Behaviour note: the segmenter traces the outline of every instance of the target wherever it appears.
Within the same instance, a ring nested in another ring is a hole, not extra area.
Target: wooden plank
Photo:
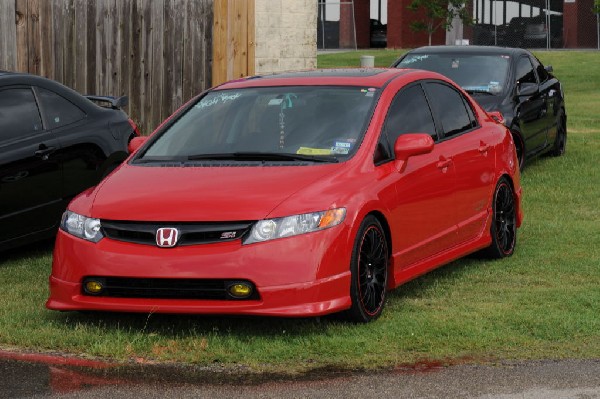
[[[175,0],[173,7],[174,7],[174,17],[173,36],[172,40],[175,40],[173,51],[173,69],[172,73],[173,83],[173,88],[171,110],[172,112],[179,108],[183,103],[183,44],[181,40],[184,34],[184,27],[182,22],[184,21],[184,0]]]
[[[104,37],[106,38],[108,47],[106,63],[107,82],[107,86],[105,89],[105,95],[116,96],[119,90],[118,86],[119,82],[118,72],[119,70],[117,60],[120,60],[121,42],[117,39],[118,27],[119,23],[116,18],[117,16],[117,11],[116,0],[107,0],[107,13],[104,28]]]
[[[141,85],[141,118],[144,129],[149,132],[153,129],[151,112],[152,110],[152,86],[153,64],[153,59],[154,51],[152,39],[152,7],[154,2],[147,1],[143,1],[140,9],[142,18],[141,41],[142,45],[139,50],[142,52],[141,57],[141,62],[142,74],[140,83]]]
[[[96,74],[96,92],[100,95],[109,95],[106,93],[107,83],[107,65],[106,61],[108,57],[108,53],[107,46],[108,46],[106,34],[104,30],[105,28],[105,22],[107,10],[107,5],[105,0],[98,0],[96,3],[96,15],[95,19],[96,33],[95,54]]]
[[[17,66],[17,48],[16,17],[15,0],[0,1],[0,70],[15,70]]]
[[[202,33],[205,26],[205,21],[202,14],[205,7],[205,1],[201,1],[195,2],[189,1],[187,15],[189,30],[187,34],[189,41],[189,54],[184,52],[184,75],[186,75],[186,67],[189,74],[189,91],[184,91],[184,103],[201,91],[202,79],[202,70],[203,66],[207,61],[204,54],[202,45],[203,37]],[[184,90],[186,89],[184,84]]]
[[[206,89],[212,85],[213,67],[212,57],[213,51],[213,27],[214,15],[213,0],[206,0],[205,4],[203,21],[205,21],[203,29],[203,35],[202,46],[204,54],[204,57],[202,58],[204,67],[203,72],[204,81],[202,89]]]
[[[126,95],[130,97],[130,83],[131,81],[129,77],[131,72],[131,21],[130,17],[131,13],[131,1],[119,1],[117,4],[117,8],[119,24],[118,31],[119,32],[118,39],[121,43],[121,48],[119,72],[119,84],[120,90],[119,95]]]
[[[74,28],[74,58],[70,60],[75,66],[74,72],[75,76],[73,89],[84,94],[88,94],[87,85],[87,65],[86,61],[87,53],[87,36],[83,33],[87,31],[87,4],[86,0],[75,0],[74,5],[74,17],[75,21]]]
[[[165,4],[164,0],[154,0],[151,7],[151,25],[152,29],[151,36],[151,40],[153,47],[153,55],[151,63],[153,67],[151,79],[151,91],[150,98],[146,100],[150,105],[150,118],[147,118],[148,122],[148,132],[154,130],[166,115],[163,117],[162,102],[163,90],[162,83],[162,78],[164,71],[163,43],[164,39],[163,28],[164,30],[164,10]]]
[[[75,80],[75,61],[77,57],[75,42],[75,11],[74,0],[65,0],[65,9],[64,18],[65,24],[63,25],[64,31],[64,45],[63,62],[64,78],[63,83],[72,88],[76,87]]]
[[[28,16],[29,14],[27,31],[28,45],[28,72],[33,74],[40,75],[42,74],[41,67],[41,39],[40,16],[40,4],[39,0],[28,0]]]
[[[248,39],[248,3],[244,0],[233,0],[233,6],[229,14],[229,29],[230,33],[229,44],[232,47],[228,50],[232,57],[232,61],[228,66],[228,79],[237,79],[248,75],[248,61],[247,57]]]
[[[182,38],[183,42],[182,45],[183,49],[182,64],[182,89],[183,87],[182,98],[183,103],[192,97],[192,84],[194,65],[196,61],[194,58],[195,54],[194,47],[194,38],[195,34],[193,26],[196,23],[193,20],[192,14],[198,6],[198,3],[193,4],[189,1],[185,1],[183,19],[183,30],[184,32]]]
[[[255,0],[248,0],[247,19],[247,41],[246,39],[247,47],[247,75],[255,75],[256,71],[255,66],[255,56],[256,42],[255,23],[256,19],[255,12]]]
[[[53,5],[51,1],[43,0],[40,4],[39,12],[40,18],[40,44],[41,66],[41,74],[46,77],[53,79],[54,77],[54,65],[53,58],[54,56],[52,47],[53,43],[54,31],[52,12]]]
[[[29,68],[28,32],[29,17],[27,0],[16,0],[15,6],[16,10],[16,49],[17,53],[16,62],[16,70],[20,72],[28,72]]]
[[[98,64],[97,66],[96,59],[97,29],[96,30],[97,7],[97,3],[91,1],[87,3],[86,18],[86,29],[85,33],[86,39],[86,51],[85,55],[86,75],[86,93],[91,94],[102,95],[97,91],[96,79]],[[84,31],[79,33],[83,35]]]
[[[174,7],[174,0],[167,0],[165,3],[163,19],[164,28],[163,29],[163,46],[164,48],[162,56],[163,60],[163,74],[161,83],[162,87],[162,98],[161,111],[164,116],[173,112],[172,102],[173,84],[172,75],[174,66],[173,61],[174,42],[173,37],[175,18],[173,7]]]
[[[64,25],[69,24],[72,22],[66,18],[67,12],[67,3],[61,0],[54,0],[52,9],[53,15],[53,42],[52,51],[54,70],[54,79],[62,83],[65,83],[64,64],[64,58],[65,48],[67,45],[65,42],[65,36]]]
[[[225,82],[227,79],[227,64],[228,32],[227,28],[228,24],[228,0],[215,0],[214,5],[213,36],[212,47],[213,57],[212,82],[213,86]]]
[[[131,0],[131,7],[130,19],[131,23],[131,51],[132,55],[131,60],[131,67],[130,76],[131,82],[129,114],[136,122],[142,131],[146,134],[148,133],[143,123],[140,110],[141,104],[141,93],[140,89],[141,81],[141,58],[140,54],[141,44],[141,17],[139,11],[140,0]]]

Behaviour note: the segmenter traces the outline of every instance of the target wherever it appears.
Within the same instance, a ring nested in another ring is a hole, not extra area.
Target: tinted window
[[[432,136],[437,141],[437,137],[434,122],[429,107],[422,89],[420,85],[415,85],[398,93],[393,101],[388,113],[385,128],[389,143],[392,149],[398,136],[402,134],[411,133],[426,133]]]
[[[17,137],[42,130],[42,125],[38,110],[33,93],[30,89],[22,88],[14,88],[0,91],[0,141]]]
[[[521,57],[518,61],[516,71],[516,78],[518,83],[537,83],[533,67],[528,57]]]
[[[427,89],[428,97],[432,105],[433,110],[439,121],[441,122],[445,137],[448,137],[459,134],[474,127],[474,121],[469,116],[463,97],[459,92],[444,84],[440,83],[427,83]]]
[[[422,69],[437,72],[449,78],[468,91],[489,93],[495,95],[501,94],[506,86],[509,63],[509,55],[445,54],[413,54],[409,53],[400,62],[396,67],[401,68]]]
[[[65,98],[51,91],[42,88],[38,88],[37,91],[45,115],[48,121],[50,129],[60,127],[77,121],[82,119],[86,116],[83,111]]]

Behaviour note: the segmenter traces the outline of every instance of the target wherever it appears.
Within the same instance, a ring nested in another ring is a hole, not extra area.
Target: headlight
[[[89,218],[70,211],[64,211],[62,218],[60,228],[66,232],[80,238],[96,243],[102,239],[103,237],[101,230],[101,224],[99,219]]]
[[[339,224],[344,220],[346,212],[346,208],[338,208],[325,211],[297,215],[281,218],[269,219],[258,221],[253,227],[250,233],[244,241],[244,244],[248,244],[297,235],[321,230],[335,226]]]

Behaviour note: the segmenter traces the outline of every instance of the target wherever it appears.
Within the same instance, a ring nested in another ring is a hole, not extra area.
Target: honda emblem
[[[167,248],[173,247],[177,244],[178,240],[179,231],[175,228],[167,227],[169,228],[159,228],[156,233],[156,242],[157,246]]]

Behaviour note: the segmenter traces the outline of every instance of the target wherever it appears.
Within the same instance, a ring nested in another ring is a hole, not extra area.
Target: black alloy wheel
[[[389,262],[389,253],[387,239],[380,223],[374,216],[369,215],[362,222],[354,245],[351,263],[351,292],[352,306],[347,313],[348,318],[353,321],[366,323],[379,317],[384,307],[386,296]]]
[[[504,258],[512,255],[514,251],[516,243],[516,212],[515,197],[512,187],[507,179],[503,176],[498,183],[495,190],[493,200],[493,216],[491,228],[492,244],[485,250],[485,254],[492,258]]]

